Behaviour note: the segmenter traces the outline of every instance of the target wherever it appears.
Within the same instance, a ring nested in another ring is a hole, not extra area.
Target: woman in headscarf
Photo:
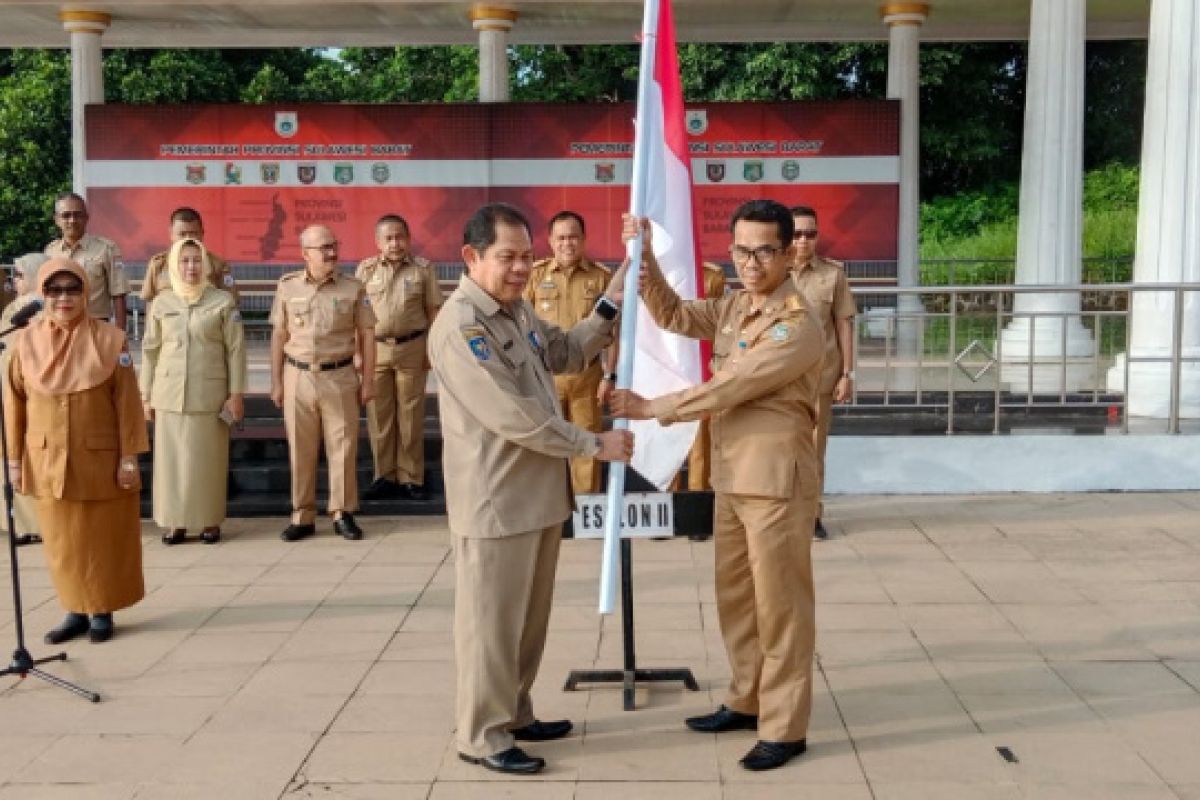
[[[87,633],[91,642],[106,642],[114,633],[112,613],[137,603],[144,595],[139,514],[140,480],[137,455],[148,450],[147,434],[125,332],[87,314],[88,281],[84,269],[76,262],[60,256],[46,261],[38,270],[37,285],[47,304],[42,316],[17,336],[5,392],[7,434],[10,448],[8,470],[19,490],[36,498],[37,517],[45,543],[45,557],[59,601],[68,612],[64,621],[45,635],[47,644],[56,644]]]
[[[247,370],[243,325],[233,295],[211,286],[206,275],[207,253],[198,239],[183,239],[173,244],[167,258],[170,289],[158,295],[151,307],[144,336],[140,384],[146,419],[155,421],[153,471],[153,518],[164,530],[161,541],[169,546],[185,541],[187,529],[200,529],[200,540],[211,545],[220,539],[220,525],[225,518],[229,455],[230,425],[244,417],[243,396]]]
[[[0,331],[8,330],[15,314],[37,297],[37,274],[39,267],[48,259],[44,254],[35,252],[15,259],[12,281],[16,296],[0,314]],[[42,542],[38,531],[34,501],[26,495],[15,494],[13,505],[13,513],[18,545],[32,544]],[[11,357],[10,346],[0,352],[0,380],[7,384],[8,367]],[[0,495],[0,525],[7,524],[4,508],[4,499]],[[16,338],[14,333],[8,339]]]

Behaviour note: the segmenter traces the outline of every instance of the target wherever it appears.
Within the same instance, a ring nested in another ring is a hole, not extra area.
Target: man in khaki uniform
[[[87,309],[90,316],[112,322],[122,331],[126,327],[126,296],[129,291],[129,284],[117,245],[109,239],[87,234],[88,212],[84,198],[72,192],[64,192],[56,198],[54,206],[54,221],[63,236],[49,243],[44,251],[48,258],[68,258],[80,264],[87,274],[90,293],[87,303]]]
[[[329,476],[328,512],[334,519],[334,531],[348,540],[362,539],[362,532],[352,516],[358,505],[356,465],[359,423],[359,404],[366,405],[374,395],[374,380],[361,380],[353,365],[357,354],[364,376],[373,375],[375,363],[374,315],[362,284],[338,271],[338,243],[330,229],[319,225],[306,228],[300,239],[306,269],[284,275],[279,282],[270,317],[273,328],[271,343],[271,398],[283,410],[292,470],[292,520],[280,537],[291,542],[314,534],[318,450],[323,436]]]
[[[832,420],[832,404],[849,401],[853,389],[854,337],[853,319],[857,311],[856,303],[850,291],[844,265],[840,262],[820,257],[815,251],[819,236],[817,215],[814,209],[804,206],[796,206],[790,209],[795,227],[793,243],[797,252],[792,272],[794,283],[811,305],[815,316],[822,326],[825,348],[819,391],[819,416],[814,433],[821,490],[824,484],[826,444]],[[813,535],[821,540],[828,537],[822,522],[823,504],[819,500]]]
[[[715,713],[687,719],[688,727],[701,733],[757,728],[760,741],[740,761],[747,770],[773,769],[804,752],[812,699],[812,668],[815,637],[815,604],[811,560],[812,526],[818,491],[813,439],[820,364],[824,349],[820,328],[809,307],[788,276],[792,260],[792,220],[787,208],[772,201],[754,200],[740,206],[733,216],[731,257],[746,289],[714,299],[682,301],[666,282],[647,248],[643,295],[646,308],[663,329],[686,336],[713,341],[713,378],[698,386],[647,401],[629,390],[615,391],[611,403],[614,415],[636,419],[656,418],[663,425],[709,417],[712,421],[712,483],[715,489],[714,532],[716,551],[715,585],[720,625],[733,672],[726,701]],[[637,232],[633,220],[627,220],[626,237]]]
[[[167,263],[167,250],[152,256],[147,263],[145,274],[139,295],[148,309],[155,296],[170,287]],[[173,211],[170,218],[169,236],[172,243],[185,239],[193,239],[200,242],[204,241],[204,230],[201,215],[194,208],[180,207]],[[221,258],[206,248],[208,280],[215,288],[230,292],[237,306],[240,296],[229,265]]]
[[[710,454],[711,444],[709,419],[705,418],[699,421],[695,440],[688,457],[688,490],[693,492],[710,490]],[[704,299],[723,298],[726,288],[726,279],[722,266],[709,262],[704,262]],[[670,490],[679,491],[681,480],[678,474]]]
[[[590,432],[563,419],[550,373],[583,369],[609,341],[621,298],[620,271],[591,314],[568,332],[539,319],[522,296],[532,268],[532,245],[528,221],[516,208],[499,203],[480,208],[465,225],[463,254],[468,271],[435,320],[430,332],[429,356],[438,379],[448,514],[454,545],[456,578],[454,634],[458,675],[457,743],[461,759],[507,774],[533,774],[546,766],[543,759],[527,755],[514,742],[554,740],[570,733],[571,721],[539,721],[534,714],[530,695],[545,644],[562,523],[571,513],[573,504],[565,460],[576,455],[628,462],[634,440],[628,431]]]
[[[610,270],[586,257],[586,233],[583,217],[572,211],[561,211],[550,220],[549,241],[554,256],[535,262],[525,294],[539,317],[566,331],[587,317],[606,287],[611,276]],[[554,383],[566,419],[587,430],[597,433],[601,428],[602,418],[598,394],[606,373],[598,357],[579,374],[554,376]],[[572,487],[576,493],[593,493],[599,489],[600,470],[594,458],[576,457],[571,460]]]
[[[380,254],[360,262],[355,277],[364,284],[377,320],[375,335],[377,358],[374,374],[375,398],[367,407],[370,440],[374,459],[374,481],[365,494],[370,499],[394,493],[411,500],[424,501],[424,420],[427,367],[427,331],[443,301],[436,272],[430,261],[410,253],[410,230],[402,216],[386,215],[376,223],[375,239]]]

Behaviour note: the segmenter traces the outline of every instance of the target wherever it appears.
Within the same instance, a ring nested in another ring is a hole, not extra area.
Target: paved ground
[[[683,730],[681,719],[719,703],[727,668],[714,617],[711,543],[641,542],[635,543],[640,657],[645,666],[691,666],[702,685],[698,694],[667,685],[640,692],[637,712],[623,712],[614,687],[564,694],[560,684],[570,667],[619,664],[619,625],[594,613],[598,548],[595,543],[565,543],[549,647],[536,697],[541,716],[574,718],[579,732],[564,742],[529,748],[548,757],[552,768],[535,780],[503,781],[457,760],[452,743],[453,667],[449,631],[453,572],[443,519],[364,519],[370,538],[358,545],[323,536],[288,546],[275,538],[283,520],[235,520],[221,546],[162,547],[148,527],[145,545],[150,594],[140,606],[118,616],[120,636],[108,645],[71,644],[71,661],[51,670],[102,691],[106,700],[96,706],[32,681],[0,689],[0,799],[109,799],[470,798],[715,800],[1084,799],[1151,800],[1200,797],[1200,494],[838,499],[830,504],[831,540],[817,545],[820,665],[809,754],[780,771],[753,776],[736,765],[753,734],[697,735]],[[35,654],[45,654],[40,635],[60,617],[34,548],[23,548],[28,619]],[[0,621],[0,647],[10,648],[12,621]]]

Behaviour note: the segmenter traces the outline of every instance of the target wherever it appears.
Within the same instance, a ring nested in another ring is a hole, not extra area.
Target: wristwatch
[[[602,380],[605,381],[610,382],[615,384],[617,380],[617,373],[613,372],[603,374]]]
[[[855,372],[852,370],[848,370],[850,371],[843,372],[842,377],[848,378],[852,381],[856,380],[855,379]]]
[[[605,295],[601,295],[594,307],[594,311],[604,319],[610,321],[614,320],[618,314],[620,309],[616,304]]]

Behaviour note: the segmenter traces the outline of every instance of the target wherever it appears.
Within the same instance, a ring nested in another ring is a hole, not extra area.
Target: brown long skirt
[[[60,602],[67,611],[92,614],[113,612],[133,605],[145,595],[141,545],[138,494],[131,492],[112,500],[75,501],[44,497],[37,498],[37,515],[44,541],[45,559]]]

